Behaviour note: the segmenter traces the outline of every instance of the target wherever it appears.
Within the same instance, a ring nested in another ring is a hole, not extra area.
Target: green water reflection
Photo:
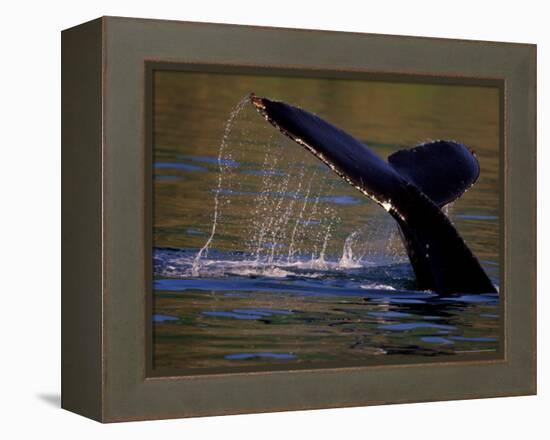
[[[340,260],[347,237],[356,232],[353,251],[373,263],[407,263],[389,215],[333,174],[307,152],[282,136],[247,106],[238,114],[222,158],[222,180],[217,159],[226,121],[237,103],[251,92],[301,106],[351,133],[384,157],[401,148],[432,139],[454,139],[475,150],[482,170],[478,182],[448,210],[450,218],[496,284],[499,276],[499,93],[496,88],[368,81],[159,71],[154,74],[154,246],[158,249],[183,249],[188,263],[211,234],[215,191],[219,190],[219,218],[210,253],[222,259],[241,258],[239,253],[257,253],[266,258],[317,258],[322,252],[327,260]],[[274,284],[302,278],[295,273],[248,273],[241,270],[229,276],[216,271],[204,277],[202,289],[173,290],[169,287],[155,290],[154,365],[173,368],[260,365],[282,362],[354,361],[391,353],[426,355],[448,355],[466,351],[497,350],[500,328],[499,307],[494,301],[455,304],[451,310],[427,313],[428,326],[379,327],[414,323],[425,318],[426,308],[414,309],[414,303],[368,302],[343,291],[341,297],[299,297],[260,289],[243,293],[239,280],[252,276],[269,279],[275,274]],[[366,285],[361,273],[357,275],[357,286],[349,284],[344,271],[321,272],[303,280],[310,293],[326,282],[336,290],[345,283],[346,290]],[[191,275],[173,259],[154,274],[157,280],[187,278]],[[211,282],[218,279],[236,283],[232,289],[208,288]],[[376,279],[378,286],[396,287],[391,276]],[[401,289],[415,288],[411,273],[409,283],[397,286]]]

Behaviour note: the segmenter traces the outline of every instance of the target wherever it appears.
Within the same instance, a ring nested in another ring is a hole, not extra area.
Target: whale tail
[[[411,149],[399,150],[388,157],[389,164],[402,176],[416,186],[438,206],[442,207],[458,198],[476,182],[480,172],[479,164],[474,153],[461,144],[453,141],[439,140],[421,144]]]
[[[342,178],[380,205],[394,217],[401,229],[405,245],[420,289],[427,289],[442,293],[495,293],[495,288],[477,260],[449,220],[440,208],[459,197],[474,184],[479,174],[479,165],[474,154],[463,145],[453,141],[436,141],[420,145],[410,150],[401,150],[391,155],[386,162],[361,142],[339,128],[304,110],[285,103],[251,95],[251,101],[263,117],[289,137],[312,153]]]

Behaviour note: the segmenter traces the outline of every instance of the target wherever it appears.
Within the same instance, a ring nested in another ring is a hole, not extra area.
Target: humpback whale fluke
[[[423,144],[408,150],[401,150],[391,155],[386,162],[354,137],[311,113],[283,102],[266,99],[251,94],[250,99],[262,116],[294,141],[303,146],[332,169],[338,175],[384,208],[398,223],[416,277],[418,288],[432,290],[439,293],[497,293],[495,288],[477,260],[447,217],[440,208],[459,197],[475,183],[480,172],[478,162],[473,153],[460,143],[441,140]]]

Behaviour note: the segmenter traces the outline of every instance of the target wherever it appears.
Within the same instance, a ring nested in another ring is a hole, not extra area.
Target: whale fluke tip
[[[265,109],[265,105],[262,98],[256,96],[254,92],[251,92],[249,96],[250,100],[254,105],[257,109]]]

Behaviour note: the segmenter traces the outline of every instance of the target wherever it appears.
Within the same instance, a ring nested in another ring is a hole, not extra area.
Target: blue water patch
[[[259,193],[252,192],[238,191],[230,189],[224,188],[213,188],[209,191],[216,193],[220,195],[231,195],[235,196],[252,195],[256,195]]]
[[[442,344],[447,345],[454,344],[454,342],[448,339],[442,337],[432,336],[427,336],[425,337],[421,337],[421,340],[425,342],[436,344]]]
[[[263,316],[258,314],[241,313],[222,311],[208,311],[206,312],[202,312],[203,315],[211,317],[215,317],[232,318],[244,320],[255,320],[263,318]]]
[[[457,327],[452,326],[422,322],[413,322],[409,323],[385,324],[383,324],[376,327],[383,330],[393,330],[397,331],[404,330],[410,330],[418,328],[429,328],[449,330],[453,330]]]
[[[427,292],[406,291],[402,292],[397,290],[388,291],[380,290],[369,290],[359,287],[347,287],[339,285],[335,281],[333,286],[325,280],[310,279],[306,281],[296,280],[289,281],[288,279],[284,281],[266,278],[261,279],[235,276],[221,279],[217,278],[161,279],[154,280],[154,291],[175,291],[179,292],[191,290],[213,291],[238,293],[247,292],[276,292],[315,297],[352,296],[367,298],[383,302],[412,303],[422,303],[427,299],[438,296]]]
[[[454,340],[460,341],[479,342],[493,342],[497,341],[497,339],[492,337],[470,337],[454,336],[449,337]]]
[[[153,322],[163,323],[164,322],[177,321],[180,319],[177,317],[159,314],[153,314]]]
[[[215,317],[232,318],[236,319],[251,320],[255,320],[276,315],[290,315],[294,313],[289,310],[276,309],[262,308],[252,308],[250,309],[235,309],[231,311],[205,311],[201,313],[206,316]]]
[[[357,198],[351,196],[345,195],[342,195],[338,196],[332,196],[322,197],[318,200],[320,200],[324,202],[332,203],[340,205],[356,205],[361,203],[361,201]]]
[[[258,358],[267,358],[283,360],[289,360],[296,359],[296,355],[289,353],[284,353],[262,352],[256,352],[254,353],[237,353],[225,355],[224,358],[228,360],[244,360]]]
[[[471,220],[492,220],[490,221],[498,220],[498,216],[486,215],[465,214],[460,214],[455,217],[462,219]]]
[[[442,301],[456,302],[461,303],[478,303],[497,304],[499,299],[497,294],[475,294],[473,295],[466,295],[452,296],[441,298]]]
[[[240,165],[236,160],[219,158],[212,156],[206,156],[184,155],[179,156],[179,158],[187,159],[196,162],[200,162],[210,164],[219,164],[232,167],[236,167]]]
[[[196,165],[179,162],[154,162],[154,169],[174,169],[186,171],[199,172],[204,172],[208,171],[206,168]]]
[[[189,228],[185,230],[188,235],[200,236],[205,235],[205,232],[192,228]]]

